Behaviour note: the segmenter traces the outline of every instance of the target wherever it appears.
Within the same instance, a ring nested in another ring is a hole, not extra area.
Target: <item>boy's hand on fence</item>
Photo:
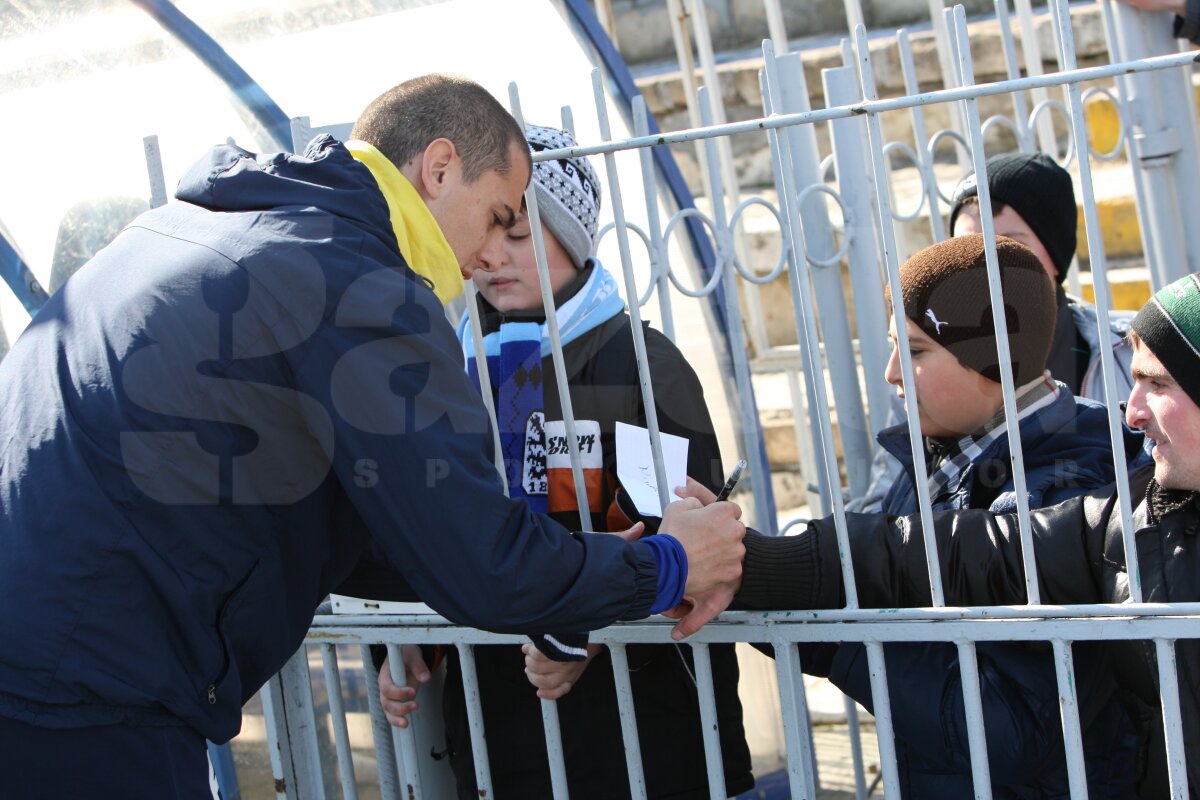
[[[538,689],[537,696],[542,699],[557,700],[566,694],[571,690],[590,662],[601,650],[603,646],[589,643],[587,660],[566,662],[552,660],[546,656],[532,644],[526,644],[521,647],[525,657],[525,673],[531,684]]]
[[[698,497],[692,496],[670,504],[666,509],[660,530],[674,537],[683,545],[688,561],[688,575],[682,604],[667,615],[682,618],[673,630],[672,637],[677,640],[690,636],[728,606],[740,585],[745,548],[742,542],[746,527],[740,522],[741,508],[731,502],[718,502],[705,506]]]
[[[378,682],[382,707],[388,722],[397,727],[406,728],[409,724],[407,716],[417,710],[418,704],[415,700],[419,684],[428,682],[431,677],[430,669],[425,663],[420,647],[415,645],[403,645],[401,649],[408,684],[397,686],[392,679],[389,660],[385,659],[379,671]]]

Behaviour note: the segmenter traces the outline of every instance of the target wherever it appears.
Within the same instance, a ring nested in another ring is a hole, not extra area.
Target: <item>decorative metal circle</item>
[[[638,296],[638,306],[642,307],[648,302],[657,286],[660,269],[658,265],[662,259],[655,252],[649,236],[640,226],[626,220],[626,229],[634,232],[641,240],[650,259],[650,276],[649,285],[645,293]],[[601,240],[607,233],[616,229],[616,222],[610,222],[599,230],[596,237],[595,249],[598,249]]]
[[[709,230],[716,248],[715,252],[717,256],[713,273],[705,285],[698,290],[694,290],[684,286],[675,275],[671,268],[668,260],[664,258],[667,276],[676,289],[686,296],[694,298],[704,297],[712,293],[723,275],[725,259],[718,241],[715,224],[711,218],[694,208],[685,208],[673,215],[664,229],[663,237],[664,243],[669,242],[675,226],[689,217],[694,217],[701,221]]]
[[[759,285],[763,285],[772,281],[779,276],[787,265],[788,255],[790,248],[790,236],[785,226],[779,209],[773,204],[761,197],[755,196],[742,201],[734,210],[730,218],[730,230],[736,230],[739,221],[745,209],[753,205],[758,205],[767,209],[775,218],[780,230],[780,250],[779,257],[774,267],[766,275],[760,276],[751,271],[739,261],[735,250],[731,260],[738,273],[749,282]]]

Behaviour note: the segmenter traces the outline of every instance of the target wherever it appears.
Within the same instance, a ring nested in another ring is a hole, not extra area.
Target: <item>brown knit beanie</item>
[[[933,340],[950,350],[962,365],[1000,383],[994,324],[989,292],[983,236],[976,234],[951,238],[915,253],[900,267],[905,315]],[[1034,253],[1011,238],[995,238],[1015,384],[1021,386],[1044,374],[1056,323],[1056,299],[1054,285]]]

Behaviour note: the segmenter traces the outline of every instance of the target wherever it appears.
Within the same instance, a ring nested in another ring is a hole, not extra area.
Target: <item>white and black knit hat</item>
[[[584,157],[537,162],[533,165],[532,181],[535,188],[541,223],[552,232],[571,257],[576,267],[581,268],[590,255],[597,230],[600,201],[600,186],[596,173]],[[532,153],[577,146],[577,142],[567,133],[558,129],[527,124],[525,134]]]

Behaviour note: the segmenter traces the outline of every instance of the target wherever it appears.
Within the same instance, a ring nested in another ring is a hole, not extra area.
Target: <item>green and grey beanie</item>
[[[1195,403],[1200,406],[1200,273],[1193,273],[1159,290],[1134,318],[1132,328]]]

